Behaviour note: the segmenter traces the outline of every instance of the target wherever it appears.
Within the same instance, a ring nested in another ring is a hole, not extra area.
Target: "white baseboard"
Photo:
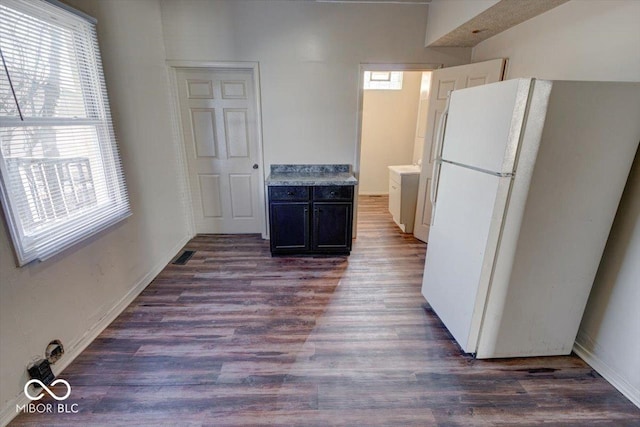
[[[103,330],[107,328],[155,278],[167,265],[173,258],[179,250],[183,248],[192,237],[186,235],[144,276],[135,284],[132,289],[112,307],[106,314],[87,330],[83,336],[76,342],[75,342],[59,361],[53,369],[57,376],[79,356],[83,350],[91,344]],[[14,418],[19,414],[16,410],[16,405],[25,405],[31,401],[21,392],[4,407],[0,412],[0,425],[4,427]]]
[[[640,409],[640,391],[619,374],[616,370],[612,368],[584,344],[580,341],[590,344],[591,349],[597,346],[590,337],[580,331],[577,339],[574,344],[573,351],[611,384],[635,405]]]

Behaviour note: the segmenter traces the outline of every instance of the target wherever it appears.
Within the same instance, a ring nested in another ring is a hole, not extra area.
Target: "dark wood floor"
[[[407,235],[401,234],[387,213],[385,197],[360,197],[359,231],[351,257],[269,257],[268,243],[255,236],[199,236],[185,248],[198,251],[185,266],[170,265],[60,376],[72,384],[72,394],[66,404],[78,403],[79,414],[20,415],[11,425],[104,426],[108,425],[229,426],[268,425],[426,426],[603,425],[640,425],[640,411],[576,356],[480,361],[461,353],[436,316],[425,308],[420,289],[426,245]]]

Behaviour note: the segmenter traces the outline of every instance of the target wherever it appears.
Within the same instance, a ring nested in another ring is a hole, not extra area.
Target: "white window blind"
[[[95,24],[73,13],[41,0],[0,0],[0,196],[19,266],[35,260],[43,260],[131,215],[128,198],[112,125],[97,40]]]

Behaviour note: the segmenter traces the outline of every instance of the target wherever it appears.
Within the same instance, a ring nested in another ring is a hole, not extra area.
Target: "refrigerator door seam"
[[[494,176],[501,177],[513,177],[515,174],[511,172],[507,173],[498,172],[492,171],[477,167],[456,162],[448,160],[443,159],[439,159],[438,161],[447,163],[453,165],[469,169],[476,171]]]

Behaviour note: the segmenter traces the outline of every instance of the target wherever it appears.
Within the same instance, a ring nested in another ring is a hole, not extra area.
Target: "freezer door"
[[[511,178],[495,176],[443,162],[441,172],[437,204],[428,242],[422,288],[423,295],[465,352],[475,353],[485,301],[489,284]]]
[[[449,111],[442,151],[442,159],[492,172],[503,173],[512,173],[528,100],[532,79],[516,79],[455,91],[451,93]]]

